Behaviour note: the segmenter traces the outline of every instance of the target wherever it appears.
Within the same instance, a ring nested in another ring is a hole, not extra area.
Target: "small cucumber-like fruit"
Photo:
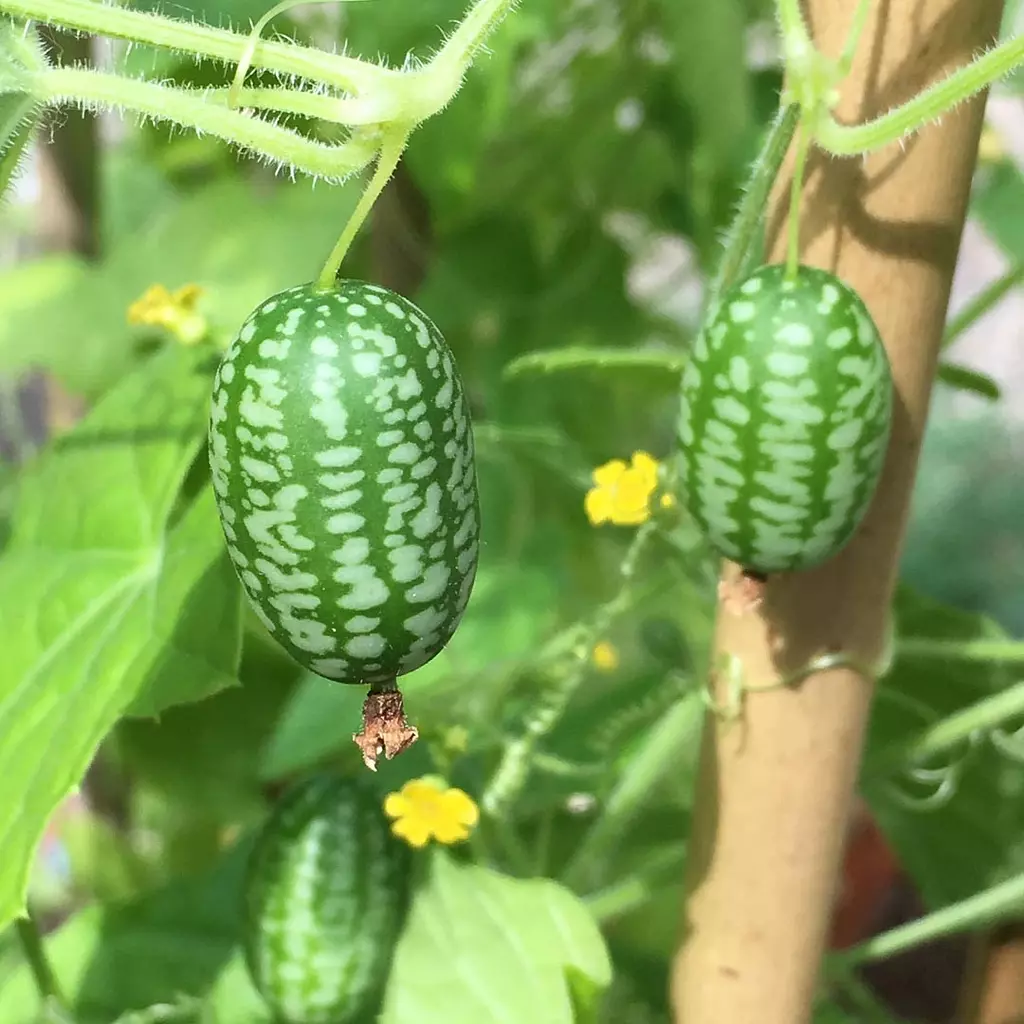
[[[438,329],[416,305],[385,287],[345,280],[326,293],[304,284],[275,294],[252,312],[222,359],[214,381],[209,436],[209,456],[221,522],[231,557],[255,613],[294,659],[324,677],[349,683],[376,684],[416,669],[434,657],[452,637],[468,602],[477,568],[479,516],[473,435],[468,405],[454,358]]]
[[[831,273],[802,265],[790,281],[783,265],[767,265],[724,294],[697,337],[683,373],[678,430],[680,481],[688,508],[716,552],[759,574],[805,569],[833,556],[846,545],[865,515],[877,485],[889,440],[893,390],[889,361],[877,328],[859,295]]]
[[[251,851],[244,891],[244,956],[253,984],[281,1024],[355,1024],[369,1019],[381,1000],[395,946],[407,912],[410,890],[411,850],[391,835],[378,797],[362,780],[326,772],[302,781],[284,794],[257,836]]]

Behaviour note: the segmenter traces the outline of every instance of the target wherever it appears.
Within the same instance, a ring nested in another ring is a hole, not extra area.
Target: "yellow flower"
[[[188,284],[172,293],[162,283],[152,286],[128,308],[127,318],[129,323],[163,327],[172,333],[184,344],[194,344],[203,338],[208,328],[206,318],[194,308],[203,291],[198,285]]]
[[[592,659],[597,668],[602,671],[612,672],[619,666],[619,655],[617,649],[610,642],[602,641],[595,645],[592,654]]]
[[[649,501],[658,484],[658,462],[645,452],[639,451],[633,454],[630,466],[620,459],[612,460],[597,468],[592,475],[595,486],[587,493],[584,503],[585,512],[592,525],[596,526],[608,522],[618,525],[638,525],[646,521],[650,514]]]
[[[414,847],[424,847],[433,836],[439,843],[450,844],[465,840],[480,818],[476,803],[463,791],[456,788],[447,788],[432,778],[421,778],[406,783],[400,792],[388,794],[384,803],[384,811],[393,821],[391,828],[393,833]]]

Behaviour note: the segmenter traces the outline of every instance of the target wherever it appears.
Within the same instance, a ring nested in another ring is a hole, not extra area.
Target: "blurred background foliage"
[[[449,649],[407,681],[409,709],[437,750],[451,750],[453,782],[478,796],[502,742],[562,665],[535,656],[615,592],[632,530],[590,526],[582,510],[593,467],[640,449],[665,459],[673,444],[676,375],[657,365],[506,374],[517,356],[580,346],[683,355],[700,318],[701,293],[749,163],[778,101],[781,78],[769,0],[523,0],[449,109],[416,131],[400,172],[350,256],[345,273],[402,289],[433,317],[458,356],[477,424],[484,530],[480,575],[468,615]],[[211,1020],[238,1020],[242,973],[229,967],[233,857],[221,858],[224,840],[258,819],[283,781],[323,759],[356,763],[350,739],[364,693],[304,675],[247,619],[235,687],[118,724],[85,782],[93,816],[61,827],[75,901],[134,900],[80,912],[57,935],[56,955],[84,1024],[162,999],[227,985]],[[4,458],[0,518],[10,515],[19,465],[31,463],[60,407],[91,407],[165,341],[127,322],[126,309],[152,284],[201,286],[201,310],[227,335],[262,297],[315,275],[360,191],[358,181],[338,188],[284,180],[211,140],[106,116],[101,123],[96,259],[42,249],[36,233],[38,149],[0,215],[6,265],[0,275],[0,435]],[[640,876],[649,899],[605,920],[617,974],[602,1018],[624,1024],[667,1020],[666,965],[678,936],[681,869],[701,716],[700,687],[714,608],[714,562],[682,519],[674,520],[640,567],[646,592],[603,638],[612,654],[591,663],[579,694],[545,746],[515,816],[540,870],[557,876],[600,807],[633,799],[629,826],[590,868],[580,892],[614,903],[616,882]],[[937,387],[902,568],[898,624],[909,638],[966,639],[1024,634],[1024,433],[1021,419],[1024,373],[1018,362],[992,370],[1004,392],[997,404]],[[928,907],[966,896],[1021,865],[1024,849],[1021,769],[986,747],[958,776],[955,794],[932,811],[916,810],[883,755],[921,728],[1014,681],[1004,667],[942,661],[919,654],[899,657],[880,694],[865,766],[865,796]],[[427,55],[464,9],[464,0],[373,0],[296,9],[273,23],[276,32],[393,64]],[[1006,265],[1024,261],[1024,176],[993,126],[971,200],[972,226]],[[227,85],[234,69],[105,42],[94,47],[94,59],[184,84]],[[141,1],[134,6],[244,28],[268,7],[264,0]],[[0,1019],[11,1024],[31,1020],[31,986],[0,947]],[[382,792],[436,766],[422,744],[378,774]],[[69,894],[39,874],[34,892],[61,917]],[[996,91],[1019,105],[1024,79],[1019,74]],[[626,791],[640,764],[646,773],[639,799]],[[855,1019],[827,1001],[821,1021]],[[39,137],[43,144],[69,115],[57,115]],[[130,970],[116,959],[141,942]],[[1020,4],[1010,4],[1005,30],[1017,23]]]

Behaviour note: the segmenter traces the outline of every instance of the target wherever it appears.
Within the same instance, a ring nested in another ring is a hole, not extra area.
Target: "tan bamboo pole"
[[[675,1019],[683,1024],[802,1024],[809,1021],[873,691],[872,685],[853,671],[837,669],[815,675],[798,688],[749,695],[740,725],[709,718],[702,745],[682,941],[672,979]],[[739,615],[719,607],[715,646],[742,659],[747,681],[759,685],[799,668],[824,651],[841,650],[873,662],[881,650],[966,208],[985,102],[979,97],[922,131],[903,147],[892,145],[864,159],[811,159],[805,196],[802,261],[834,271],[861,293],[876,320],[890,355],[896,391],[893,430],[887,464],[872,509],[854,540],[839,556],[816,570],[770,580],[762,607]],[[875,0],[836,114],[841,122],[860,122],[898,104],[993,40],[1000,20],[1002,0]],[[816,43],[825,54],[839,55],[857,0],[808,0],[805,9]],[[788,175],[784,173],[770,205],[769,261],[784,260]]]

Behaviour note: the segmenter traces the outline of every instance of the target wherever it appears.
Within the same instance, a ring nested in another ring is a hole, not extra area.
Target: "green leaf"
[[[76,1024],[108,1024],[120,1014],[162,1003],[173,1003],[181,995],[201,996],[212,988],[239,942],[241,926],[241,890],[249,842],[242,842],[229,851],[212,870],[192,878],[180,880],[132,902],[81,910],[46,941],[46,949],[61,989],[71,1005]],[[30,973],[24,965],[0,982],[0,1019],[6,1024],[37,1024],[38,996]]]
[[[307,672],[302,677],[291,699],[285,706],[275,729],[266,743],[260,774],[268,780],[283,777],[308,767],[352,743],[352,737],[359,729],[362,705],[366,696],[366,689],[360,686],[340,684]]]
[[[514,360],[505,367],[504,376],[508,379],[528,373],[547,373],[581,370],[647,370],[666,374],[678,379],[685,365],[687,357],[684,353],[659,350],[607,349],[580,347],[575,347],[528,353]]]
[[[134,700],[145,713],[155,713],[171,702],[196,699],[236,680],[240,618],[238,590],[228,591],[224,549],[209,490],[203,492],[167,535],[164,531],[186,472],[201,442],[210,379],[200,353],[172,346],[118,386],[75,430],[60,440],[25,477],[15,507],[11,540],[0,562],[0,617],[5,623],[5,655],[0,667],[0,707],[6,732],[19,740],[0,747],[0,773],[23,800],[0,805],[0,925],[21,910],[29,861],[50,813],[82,776],[99,743]]]
[[[905,653],[899,653],[892,670],[882,683],[874,709],[861,786],[884,833],[916,884],[927,906],[932,909],[967,897],[1024,865],[1024,804],[1019,797],[1024,788],[1024,764],[1008,759],[982,734],[922,766],[937,773],[917,780],[908,773],[892,772],[891,751],[955,713],[1013,683],[1015,665],[955,656],[958,644],[968,655],[978,640],[1004,640],[1007,636],[990,620],[948,608],[901,587],[897,607],[899,635],[909,642]],[[928,640],[943,642],[935,651],[928,651]]]
[[[417,894],[397,949],[385,999],[381,1024],[441,1024],[517,1024],[533,1020],[554,1024],[572,1024],[575,1018],[569,974],[587,979],[590,985],[576,988],[605,989],[611,981],[611,965],[598,927],[578,899],[566,889],[548,880],[516,880],[482,867],[457,865],[444,851],[434,853],[429,878]]]
[[[132,716],[157,717],[165,708],[200,700],[229,686],[236,686],[242,639],[242,598],[235,571],[226,553],[218,521],[212,488],[205,488],[167,539],[164,562],[152,592],[149,644],[163,643],[162,653],[154,658],[145,675],[145,683],[125,713]]]
[[[1024,283],[1024,263],[1019,263],[989,283],[975,295],[952,317],[947,322],[942,341],[942,349],[946,349],[958,339],[960,335],[976,323],[998,304],[1012,290]]]
[[[226,689],[205,700],[168,708],[158,720],[128,719],[121,722],[116,733],[118,753],[134,783],[153,789],[187,815],[213,815],[226,823],[234,823],[262,813],[265,806],[260,771],[263,748],[273,734],[283,709],[294,692],[302,669],[281,651],[249,633],[238,674],[244,685]]]
[[[959,390],[970,392],[991,400],[998,400],[1001,396],[1001,391],[997,383],[986,374],[958,364],[944,362],[939,365],[937,375],[939,381]]]

